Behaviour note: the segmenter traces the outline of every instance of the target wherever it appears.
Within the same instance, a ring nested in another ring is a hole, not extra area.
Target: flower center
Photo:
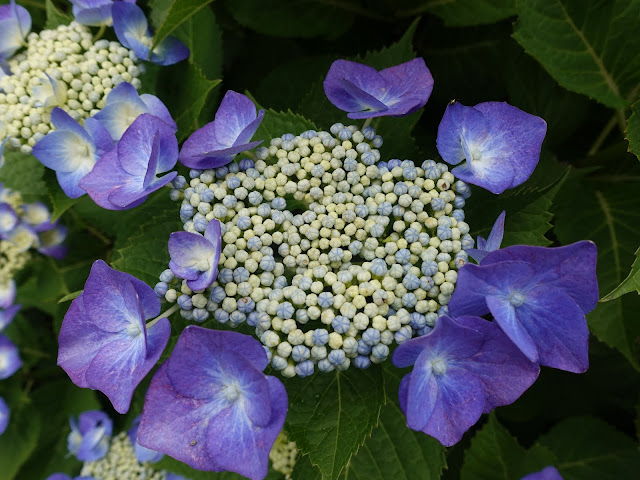
[[[239,385],[235,382],[231,383],[224,388],[223,393],[225,400],[230,403],[233,403],[241,396],[242,392]]]
[[[526,299],[524,295],[522,293],[518,292],[512,292],[509,297],[509,302],[515,307],[519,307],[523,305]]]
[[[447,366],[445,362],[442,358],[438,358],[432,361],[431,360],[431,365],[433,374],[437,376],[445,374],[447,370]]]

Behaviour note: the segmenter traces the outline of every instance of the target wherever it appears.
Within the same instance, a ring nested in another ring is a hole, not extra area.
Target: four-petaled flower
[[[10,4],[0,5],[0,59],[8,59],[22,46],[25,39],[31,29],[31,17],[28,11],[23,7],[15,3],[15,0],[10,0]]]
[[[133,392],[140,382],[157,362],[169,339],[170,327],[168,319],[162,318],[147,328],[144,320],[157,316],[160,311],[160,303],[152,288],[131,275],[111,269],[104,261],[98,260],[93,265],[83,291],[72,303],[64,318],[59,336],[58,365],[64,369],[74,383],[80,387],[100,390],[110,399],[117,412],[124,413],[128,411]]]
[[[112,24],[112,16],[111,12],[114,2],[120,0],[70,0],[73,6],[72,11],[76,22],[83,25],[92,26],[108,26]],[[121,0],[130,3],[136,3],[136,0]]]
[[[479,263],[485,257],[491,252],[499,249],[504,235],[504,225],[506,213],[504,210],[497,218],[487,239],[486,240],[480,236],[477,237],[477,248],[469,248],[465,249],[465,252]]]
[[[349,112],[347,116],[352,119],[359,119],[383,116],[403,116],[411,114],[424,106],[429,98],[433,88],[433,78],[423,59],[418,57],[408,62],[378,71],[367,65],[345,60],[336,60],[331,66],[323,84],[325,93],[330,102],[343,111]]]
[[[399,395],[400,405],[407,418],[407,426],[437,438],[443,445],[450,446],[458,442],[466,430],[476,423],[482,413],[487,413],[498,406],[512,403],[535,382],[539,372],[538,365],[529,361],[505,335],[496,324],[477,317],[462,317],[454,319],[446,316],[440,316],[432,333],[405,342],[395,350],[392,359],[394,365],[401,368],[414,365],[412,372],[405,376],[400,384]]]
[[[500,194],[505,190],[520,185],[530,177],[538,162],[542,145],[546,132],[546,122],[541,118],[527,113],[504,102],[485,102],[469,108],[453,100],[447,107],[438,129],[437,140],[437,148],[444,161],[452,165],[457,165],[466,159],[466,163],[451,170],[452,174],[464,181],[484,188],[495,194]]]
[[[262,479],[267,475],[270,450],[283,425],[288,405],[286,390],[280,380],[261,372],[268,364],[267,356],[261,344],[253,338],[236,332],[213,330],[189,325],[182,333],[172,354],[155,375],[148,390],[138,433],[138,441],[141,445],[167,454],[199,470],[214,471],[232,471],[253,479]]]
[[[107,453],[112,432],[113,422],[104,412],[96,410],[90,410],[80,414],[77,421],[72,417],[69,419],[71,430],[67,438],[67,446],[70,453],[74,455],[80,460],[86,462],[95,461],[103,457]]]

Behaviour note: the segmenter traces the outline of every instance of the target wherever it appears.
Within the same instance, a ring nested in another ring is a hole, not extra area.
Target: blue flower
[[[64,473],[55,473],[51,475],[45,480],[98,480],[93,477],[85,476],[72,477]]]
[[[23,44],[26,37],[31,29],[31,18],[29,12],[23,7],[15,3],[15,0],[10,0],[10,4],[0,5],[0,57],[7,59],[11,57]]]
[[[253,148],[263,141],[250,141],[261,123],[265,113],[262,109],[256,114],[256,106],[248,97],[239,93],[229,90],[225,95],[216,113],[214,121],[207,124],[192,134],[184,143],[181,150],[179,159],[182,164],[193,169],[203,169],[220,167],[231,162],[236,154]]]
[[[0,203],[0,237],[5,238],[7,234],[11,232],[17,225],[19,221],[19,217],[13,208],[7,203]]]
[[[345,60],[336,60],[331,66],[323,84],[325,93],[332,104],[344,111],[349,112],[347,116],[353,119],[369,118],[383,116],[403,116],[413,113],[426,104],[433,88],[433,79],[422,58],[417,58],[408,62],[385,69],[378,72],[373,68],[363,64]]]
[[[488,239],[478,236],[477,241],[477,248],[469,248],[464,251],[478,262],[479,262],[491,252],[499,249],[503,238],[504,230],[504,225],[506,212],[504,210],[496,220],[489,235]]]
[[[86,193],[79,185],[80,180],[92,170],[98,159],[108,152],[114,149],[114,144],[107,130],[96,120],[92,118],[87,118],[84,123],[84,128],[63,110],[59,108],[54,108],[51,114],[51,120],[56,130],[49,133],[34,146],[33,153],[36,158],[47,167],[56,171],[56,176],[63,191],[69,198],[78,198]]]
[[[452,169],[451,173],[465,182],[477,185],[497,194],[521,184],[529,178],[538,163],[542,143],[546,133],[546,122],[539,117],[527,113],[504,102],[485,102],[470,108],[454,101],[448,105],[438,129],[437,148],[444,161],[455,166],[466,159],[465,164]]]
[[[158,97],[148,94],[139,95],[135,88],[130,83],[122,82],[112,90],[109,93],[106,98],[105,105],[93,118],[100,121],[110,134],[114,141],[118,142],[124,133],[139,115],[144,113],[148,113],[157,117],[164,121],[174,132],[177,131],[177,127],[167,108]]]
[[[16,303],[16,305],[12,305],[3,309],[0,309],[0,333],[13,321],[13,319],[22,306]]]
[[[454,319],[441,315],[432,332],[399,345],[394,352],[392,359],[394,365],[401,368],[413,365],[413,370],[401,380],[399,392],[400,405],[407,418],[407,425],[411,428],[437,438],[443,445],[450,446],[458,442],[466,430],[476,423],[482,413],[487,413],[498,406],[512,403],[535,382],[539,372],[539,367],[527,359],[502,332],[496,324],[477,317],[462,317]]]
[[[147,20],[142,10],[135,4],[124,2],[115,2],[112,7],[113,26],[117,37],[122,45],[134,51],[139,58],[160,65],[171,65],[188,58],[190,53],[188,48],[174,36],[167,37],[151,51],[153,39]]]
[[[8,378],[16,372],[22,365],[22,361],[19,355],[17,347],[5,336],[0,334],[0,381]]]
[[[111,15],[112,6],[116,0],[70,0],[73,6],[72,10],[76,22],[83,25],[92,26],[108,26],[112,24],[112,13]],[[136,3],[136,0],[122,0],[131,3]]]
[[[71,416],[70,421],[71,431],[67,438],[67,446],[70,453],[74,455],[80,460],[86,462],[95,461],[105,456],[108,450],[112,431],[113,423],[110,419],[104,412],[96,410],[90,410],[80,414],[77,421]]]
[[[167,184],[176,177],[177,172],[171,172],[163,176],[158,176],[172,169],[176,165],[178,154],[178,144],[173,129],[160,119],[150,114],[141,114],[128,128],[118,143],[115,149],[102,156],[91,171],[78,183],[99,206],[111,210],[121,210],[133,208],[144,202],[149,194]]]
[[[68,252],[68,247],[62,244],[66,237],[67,233],[67,227],[56,223],[52,228],[38,233],[39,242],[37,250],[44,255],[60,260],[64,258]]]
[[[564,480],[560,473],[554,466],[548,466],[541,470],[537,472],[531,473],[521,478],[521,480]]]
[[[480,265],[467,264],[459,270],[457,286],[449,304],[451,315],[484,315],[491,313],[497,323],[505,333],[531,361],[547,366],[578,373],[586,371],[588,367],[588,331],[585,315],[595,307],[598,299],[598,289],[596,275],[597,246],[589,241],[582,241],[564,247],[552,248],[528,246],[514,246],[492,252],[483,259]]]
[[[167,454],[199,470],[212,471],[232,471],[253,479],[261,479],[267,476],[270,450],[284,423],[288,405],[286,390],[280,380],[262,373],[269,361],[261,344],[253,338],[236,332],[213,330],[189,325],[182,333],[172,354],[155,375],[147,392],[137,442],[147,447]]]
[[[97,260],[93,265],[83,291],[72,303],[64,318],[59,335],[58,365],[62,367],[77,386],[99,390],[108,396],[117,412],[124,413],[128,411],[133,392],[140,382],[157,362],[169,338],[170,324],[166,318],[161,318],[156,322],[146,325],[145,320],[158,316],[161,304],[152,288],[131,275],[113,270],[103,260]]]
[[[170,235],[168,246],[171,259],[169,265],[172,272],[177,276],[187,280],[187,286],[195,291],[203,290],[211,285],[217,277],[218,271],[218,264],[221,254],[221,224],[217,219],[211,219],[203,235],[189,232],[175,232]]]
[[[137,459],[139,463],[148,462],[156,463],[164,456],[161,452],[154,451],[140,445],[137,441],[137,435],[141,418],[139,415],[133,422],[131,427],[128,432],[128,435],[134,450]]]
[[[0,283],[0,309],[6,309],[12,305],[14,301],[16,292],[16,288],[15,281],[11,279],[3,283]],[[0,332],[2,329],[0,327]]]
[[[10,417],[10,410],[4,399],[0,396],[0,436],[6,431],[9,421]]]

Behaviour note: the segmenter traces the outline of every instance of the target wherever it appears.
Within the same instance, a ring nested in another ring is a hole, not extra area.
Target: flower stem
[[[247,151],[243,151],[242,154],[250,158],[250,159],[255,161],[256,158],[253,152]]]
[[[156,323],[162,318],[167,318],[172,314],[179,309],[179,305],[176,303],[175,305],[170,308],[166,311],[162,313],[157,317],[146,324],[146,327],[148,331]]]
[[[367,118],[362,128],[362,130],[363,130],[370,125],[372,121],[372,117],[368,118]]]
[[[93,42],[94,42],[100,39],[103,35],[106,29],[106,25],[101,25],[99,30],[93,38]]]

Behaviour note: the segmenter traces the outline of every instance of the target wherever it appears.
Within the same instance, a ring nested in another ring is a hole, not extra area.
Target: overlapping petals
[[[123,134],[136,119],[140,115],[144,113],[148,113],[157,117],[164,121],[174,132],[177,131],[177,127],[167,108],[158,97],[148,94],[139,95],[135,88],[130,83],[122,82],[109,93],[106,98],[105,105],[93,118],[99,120],[109,133],[114,141],[119,141]]]
[[[16,372],[22,365],[22,361],[19,355],[17,347],[4,335],[0,334],[0,380],[8,378]]]
[[[482,237],[478,235],[477,242],[477,248],[466,248],[466,253],[479,262],[491,252],[499,249],[504,235],[504,225],[506,212],[504,210],[497,218],[487,239],[486,240]]]
[[[417,58],[408,62],[382,70],[378,72],[373,68],[363,64],[345,60],[337,60],[331,66],[323,84],[325,93],[330,102],[343,111],[349,112],[347,116],[353,119],[359,119],[383,116],[404,116],[412,113],[425,105],[433,89],[433,78],[423,59]]]
[[[598,289],[595,269],[597,253],[595,244],[589,241],[581,241],[568,246],[553,248],[526,246],[514,246],[492,252],[484,258],[480,266],[469,264],[460,269],[457,286],[449,304],[449,310],[452,315],[483,315],[491,313],[504,332],[530,360],[544,365],[577,373],[584,372],[588,367],[588,331],[585,315],[594,308],[598,299]]]
[[[182,164],[193,169],[203,169],[220,167],[231,162],[236,154],[253,148],[261,143],[261,141],[251,141],[264,116],[264,111],[260,110],[256,114],[256,108],[253,102],[246,96],[230,90],[225,95],[216,113],[214,121],[209,123],[192,134],[185,142],[182,147],[179,159]]]
[[[504,102],[484,102],[471,108],[454,101],[448,105],[438,129],[437,148],[444,161],[455,166],[466,159],[466,163],[452,169],[452,173],[458,178],[466,182],[480,186],[496,194],[500,194],[505,190],[520,185],[530,177],[538,162],[542,143],[546,133],[546,122],[539,117],[527,113]]]
[[[0,58],[8,59],[22,46],[25,39],[31,29],[31,17],[28,11],[23,7],[15,3],[15,0],[10,0],[9,4],[0,5]]]
[[[73,6],[72,10],[75,20],[80,24],[90,26],[108,26],[112,24],[112,16],[111,12],[112,6],[116,0],[70,0]],[[130,3],[136,3],[136,0],[121,0]]]
[[[535,382],[540,368],[521,353],[495,324],[477,317],[463,317],[454,319],[441,315],[432,332],[424,336],[415,338],[401,345],[395,350],[392,360],[394,365],[401,368],[414,365],[413,371],[404,377],[400,385],[399,396],[400,404],[407,418],[407,426],[435,437],[446,447],[458,442],[466,430],[476,423],[482,413],[487,413],[498,406],[512,403]]]
[[[199,470],[214,471],[233,471],[252,479],[262,479],[267,475],[269,452],[283,425],[288,405],[286,392],[281,382],[274,377],[264,375],[262,371],[268,364],[266,353],[258,341],[250,337],[236,332],[212,330],[189,325],[183,332],[170,358],[163,364],[154,377],[147,393],[137,440],[142,445],[167,454]]]
[[[168,36],[152,51],[153,38],[143,11],[135,4],[124,2],[115,2],[112,7],[113,26],[117,37],[122,45],[134,51],[139,58],[160,65],[170,65],[188,58],[190,51],[177,37]]]
[[[63,110],[59,108],[54,108],[51,114],[52,122],[56,129],[45,136],[33,147],[33,154],[46,166],[56,171],[57,180],[65,194],[71,198],[77,198],[85,194],[85,190],[79,187],[80,180],[91,171],[100,157],[115,148],[108,131],[96,120],[92,118],[87,118],[84,123],[84,128]]]
[[[95,461],[105,456],[108,450],[112,431],[113,423],[110,419],[103,411],[92,410],[81,413],[77,421],[71,416],[70,421],[71,431],[67,438],[67,446],[70,453],[76,456],[79,460],[87,462]]]
[[[169,338],[170,324],[166,318],[161,318],[148,330],[144,320],[157,316],[160,310],[160,302],[151,288],[131,275],[113,270],[100,259],[93,264],[83,292],[72,303],[63,321],[59,337],[58,363],[67,373],[73,382],[80,387],[100,390],[108,396],[116,410],[121,413],[128,411],[133,392],[140,382],[157,362]]]
[[[106,209],[121,210],[132,208],[144,202],[149,194],[165,185],[175,178],[177,171],[158,176],[171,170],[176,165],[178,154],[178,144],[173,129],[159,118],[149,114],[141,114],[128,128],[118,143],[115,149],[102,156],[91,171],[78,183],[97,204]]]
[[[171,258],[169,265],[173,273],[179,277],[187,280],[187,286],[195,291],[203,290],[211,285],[217,276],[218,272],[218,265],[221,254],[221,223],[216,219],[212,219],[207,226],[203,236],[197,233],[187,232],[176,232],[172,233],[169,240],[168,247]]]
[[[164,455],[160,452],[154,451],[140,445],[137,441],[137,435],[139,427],[140,421],[141,416],[137,416],[128,432],[128,436],[134,449],[135,454],[137,459],[140,463],[146,462],[150,462],[155,463],[162,459]]]
[[[44,75],[41,79],[41,84],[37,86],[32,87],[32,96],[35,100],[34,106],[38,107],[43,107],[47,108],[57,106],[63,106],[67,100],[67,87],[64,81],[55,78],[46,73]]]

